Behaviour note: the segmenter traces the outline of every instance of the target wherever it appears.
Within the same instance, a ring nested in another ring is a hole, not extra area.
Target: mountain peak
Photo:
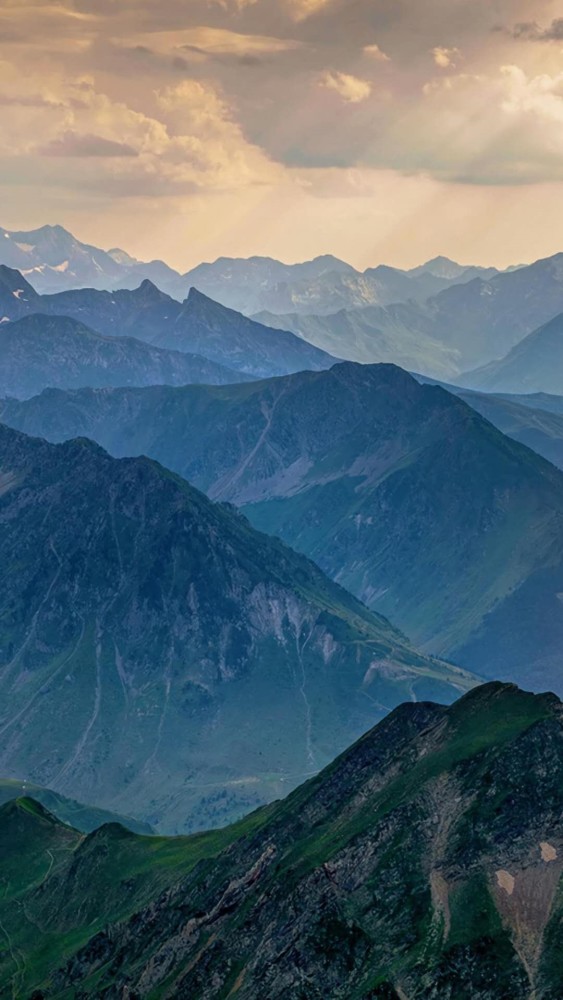
[[[0,285],[11,290],[24,289],[36,298],[37,294],[33,288],[20,271],[14,268],[10,268],[9,266],[0,264]]]
[[[137,291],[142,294],[145,298],[152,298],[156,300],[160,300],[164,298],[169,298],[166,294],[161,291],[149,278],[145,278],[138,287]]]
[[[220,308],[228,308],[221,305],[209,296],[199,290],[196,286],[192,285],[189,289],[188,294],[183,303],[191,305],[198,304],[209,303]]]
[[[435,277],[453,280],[459,277],[468,269],[468,265],[462,265],[443,255],[437,255],[437,256],[410,270],[408,273],[414,276],[425,274],[430,274]]]

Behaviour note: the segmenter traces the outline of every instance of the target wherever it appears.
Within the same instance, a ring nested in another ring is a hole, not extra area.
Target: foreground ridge
[[[19,963],[16,973],[10,951],[2,954],[0,981],[18,981],[19,995],[49,998],[78,997],[182,998],[192,1000],[295,998],[302,1000],[359,1000],[454,997],[556,1000],[563,987],[560,950],[563,778],[562,705],[554,695],[531,695],[507,684],[493,683],[476,689],[449,708],[429,703],[403,704],[336,761],[284,801],[259,810],[235,827],[194,837],[177,839],[139,837],[111,824],[84,839],[27,799],[0,809],[1,876],[14,869],[14,851],[45,860],[46,848],[55,860],[47,872],[23,869],[0,905],[0,919]]]

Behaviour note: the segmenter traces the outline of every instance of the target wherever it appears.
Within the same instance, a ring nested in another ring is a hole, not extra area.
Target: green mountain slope
[[[29,403],[3,407],[2,418],[29,432],[40,432],[54,439],[87,433],[117,455],[148,453],[205,490],[213,498],[241,505],[256,527],[275,534],[316,561],[326,573],[394,622],[420,646],[488,676],[516,680],[534,689],[551,688],[563,693],[563,477],[561,472],[521,445],[504,436],[465,403],[440,388],[420,384],[396,367],[344,364],[319,372],[239,386],[43,394]]]
[[[256,532],[238,513],[209,499],[149,459],[115,460],[90,441],[76,440],[57,447],[0,426],[0,557],[3,585],[0,594],[0,774],[21,776],[55,791],[177,831],[223,822],[288,790],[334,757],[348,742],[405,697],[441,696],[448,700],[474,682],[467,674],[418,654],[392,626],[326,578],[318,568],[277,541]]]
[[[61,1000],[70,996],[175,1000],[287,1000],[392,1000],[455,997],[477,1000],[557,1000],[563,989],[560,938],[563,903],[561,876],[563,864],[563,717],[561,703],[552,695],[532,696],[508,685],[490,684],[477,689],[448,709],[430,703],[402,705],[319,775],[302,786],[284,801],[254,813],[239,826],[189,839],[142,838],[111,825],[84,839],[62,827],[28,799],[0,810],[0,879],[12,887],[0,904],[0,923],[9,946],[0,955],[0,996],[22,995]],[[29,856],[33,868],[19,864]]]

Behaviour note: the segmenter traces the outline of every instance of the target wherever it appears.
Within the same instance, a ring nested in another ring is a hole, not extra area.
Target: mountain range
[[[418,646],[486,676],[513,679],[537,690],[548,687],[562,692],[563,602],[563,473],[527,448],[503,435],[466,403],[438,386],[422,385],[397,367],[344,364],[325,371],[225,387],[195,386],[61,392],[52,390],[23,403],[5,402],[0,409],[0,419],[20,430],[59,441],[79,435],[91,437],[117,456],[147,454],[188,479],[214,499],[237,504],[257,528],[276,534],[319,564],[322,570],[375,610],[391,618]]]
[[[421,301],[456,283],[465,283],[476,277],[491,277],[498,272],[493,268],[465,267],[442,257],[437,258],[409,271],[382,265],[361,272],[332,256],[326,255],[305,263],[288,265],[269,258],[255,257],[248,259],[221,258],[213,263],[200,264],[185,276],[188,282],[219,302],[248,314],[263,310],[278,314],[293,312],[305,316],[318,313],[326,315],[342,310],[414,300]]]
[[[442,380],[459,381],[475,389],[562,392],[557,373],[562,364],[556,316],[563,313],[563,253],[500,273],[494,269],[466,268],[440,257],[408,272],[382,266],[360,273],[336,258],[324,257],[291,266],[265,258],[242,260],[222,258],[213,264],[202,264],[184,276],[174,288],[154,274],[128,264],[120,265],[108,254],[112,267],[123,266],[127,273],[126,287],[116,291],[100,264],[92,288],[72,289],[41,297],[24,278],[34,276],[28,267],[21,273],[0,266],[0,319],[15,319],[33,312],[73,316],[103,335],[130,333],[157,346],[202,355],[222,365],[261,377],[327,365],[327,356],[369,363],[392,363]],[[284,363],[248,365],[248,344],[267,340],[267,329],[273,329]],[[20,247],[42,246],[42,241],[26,243],[21,233],[16,241],[5,231],[0,243],[0,259],[23,266],[19,257],[31,252]],[[226,330],[231,332],[232,364],[219,333]],[[49,230],[45,238],[49,246],[63,236]],[[174,295],[167,295],[146,276],[150,274]],[[300,348],[290,337],[290,331],[301,340]],[[529,346],[520,343],[534,333]],[[75,240],[67,233],[63,240]]]
[[[342,358],[364,362],[391,362],[436,378],[460,381],[474,388],[501,388],[498,384],[484,384],[471,374],[469,381],[458,376],[503,357],[525,338],[563,311],[563,253],[511,271],[496,274],[491,277],[476,277],[466,283],[455,283],[422,302],[408,301],[341,311],[334,315],[299,315],[294,310],[285,315],[275,315],[262,311],[256,317],[262,322],[290,329],[317,346]],[[553,374],[549,383],[536,385],[536,391],[553,391]],[[552,357],[556,365],[561,358],[558,353]],[[544,372],[549,367],[544,358]],[[515,387],[508,391],[523,391]]]
[[[39,296],[19,272],[0,266],[0,336],[6,335],[10,322],[39,313],[45,316],[71,318],[101,335],[114,338],[127,336],[150,343],[153,348],[193,355],[213,363],[208,369],[211,377],[215,365],[248,376],[265,377],[308,369],[316,370],[330,366],[335,359],[287,330],[273,330],[215,302],[193,288],[185,302],[180,303],[160,291],[146,279],[137,289],[112,292],[89,289]],[[134,377],[139,362],[132,358],[129,383]],[[216,370],[212,382],[224,381],[224,374]],[[176,357],[167,361],[169,369],[180,364]],[[115,384],[115,377],[108,368],[107,384]],[[113,345],[114,354],[125,353],[124,348]],[[52,323],[49,329],[55,335],[58,324]],[[228,381],[240,381],[239,375],[233,374]],[[160,366],[165,367],[164,355],[160,355]],[[196,372],[196,359],[192,358],[191,364]],[[153,368],[159,368],[153,359]]]
[[[297,311],[334,311],[338,308],[425,298],[456,282],[467,281],[476,276],[491,277],[497,269],[460,265],[441,256],[408,271],[382,265],[361,272],[332,255],[326,255],[301,263],[289,265],[268,257],[220,258],[212,263],[204,263],[183,274],[161,261],[141,262],[119,248],[106,251],[80,241],[60,225],[47,225],[31,231],[11,231],[0,228],[0,264],[20,270],[40,294],[84,287],[112,290],[137,287],[143,280],[149,279],[163,291],[180,300],[185,299],[191,287],[195,286],[212,298],[237,311],[249,313],[264,309],[280,312]]]
[[[80,241],[60,225],[47,225],[31,231],[11,231],[0,228],[0,264],[19,270],[33,285],[38,292],[47,293],[72,288],[90,287],[101,289],[123,287],[136,287],[145,277],[157,282],[164,290],[179,291],[178,273],[161,261],[141,262],[119,249],[105,251]]]
[[[271,327],[282,325],[307,341],[322,349],[348,360],[364,364],[381,363],[395,364],[407,370],[423,373],[442,379],[454,378],[460,371],[461,357],[459,351],[433,335],[432,321],[425,316],[420,306],[411,303],[405,307],[391,306],[386,309],[379,306],[371,306],[355,309],[342,309],[329,315],[319,315],[291,313],[280,315],[266,311],[256,313],[253,318],[257,321]]]
[[[235,827],[194,837],[177,839],[139,837],[112,823],[84,838],[27,797],[0,807],[0,878],[6,888],[0,903],[0,926],[8,946],[0,952],[0,996],[63,1000],[69,996],[174,1000],[287,1000],[430,1000],[452,996],[474,1000],[559,1000],[563,987],[560,940],[562,911],[563,710],[554,695],[533,696],[506,685],[490,684],[476,689],[448,709],[433,703],[403,704],[322,772],[283,801],[255,812]]]
[[[130,337],[107,337],[96,333],[81,323],[69,317],[32,314],[21,319],[0,325],[0,393],[17,398],[32,397],[46,387],[72,388],[85,386],[98,387],[133,385],[137,386],[161,384],[180,385],[191,383],[226,384],[249,380],[250,376],[230,370],[201,356],[158,348]]]
[[[439,697],[450,700],[476,681],[465,672],[418,653],[387,620],[372,612],[324,576],[315,565],[274,539],[256,532],[236,510],[213,502],[182,480],[147,458],[116,460],[84,438],[56,446],[0,426],[0,552],[2,587],[0,598],[0,773],[27,779],[62,794],[172,830],[207,827],[225,821],[289,789],[332,758],[379,717],[405,698]]]

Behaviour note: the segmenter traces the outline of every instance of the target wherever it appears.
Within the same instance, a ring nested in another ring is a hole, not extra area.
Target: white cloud
[[[501,68],[505,83],[506,95],[501,108],[509,115],[513,117],[528,115],[540,121],[547,123],[563,123],[563,72],[552,75],[545,73],[529,78],[522,69],[515,65],[506,65]]]
[[[435,64],[442,69],[454,68],[461,57],[461,53],[459,49],[455,47],[451,48],[437,46],[432,51]]]
[[[344,100],[349,103],[359,103],[365,100],[370,96],[372,89],[370,82],[356,77],[352,75],[339,72],[327,71],[321,76],[320,85],[325,88],[336,92]]]
[[[364,46],[363,51],[364,53],[377,61],[387,62],[390,61],[390,58],[377,44],[373,43],[368,45]]]

